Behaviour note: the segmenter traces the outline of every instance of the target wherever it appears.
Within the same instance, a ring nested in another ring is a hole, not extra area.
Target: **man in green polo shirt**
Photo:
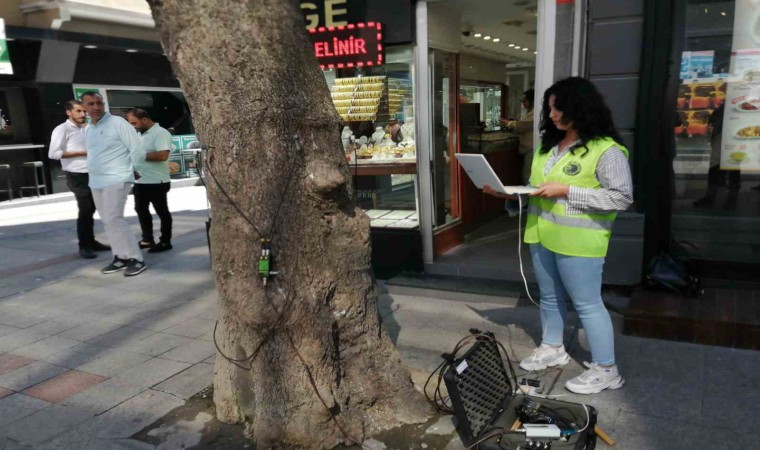
[[[167,196],[171,186],[168,161],[172,145],[172,138],[169,132],[151,119],[147,112],[138,108],[132,108],[126,112],[125,118],[139,133],[141,141],[146,153],[145,163],[141,166],[140,178],[136,180],[133,190],[135,202],[135,210],[138,216],[142,232],[142,239],[139,243],[141,248],[148,248],[149,254],[171,250],[172,217],[168,207]],[[155,242],[153,232],[153,220],[149,207],[151,203],[161,221],[161,234],[159,243]]]

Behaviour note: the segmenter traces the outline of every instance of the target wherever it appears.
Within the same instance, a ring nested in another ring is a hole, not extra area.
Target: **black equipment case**
[[[531,448],[541,448],[576,450],[593,450],[596,444],[596,434],[594,430],[597,419],[597,410],[591,406],[513,393],[517,380],[511,382],[506,370],[497,344],[491,333],[477,337],[475,342],[462,357],[455,359],[444,374],[444,380],[455,414],[456,427],[463,444],[468,448],[483,450],[511,450]],[[538,447],[527,445],[526,435],[509,431],[518,417],[517,408],[525,404],[538,408],[544,407],[556,411],[561,411],[583,431],[568,436],[566,441],[555,439],[540,439]],[[502,435],[500,430],[507,431]]]

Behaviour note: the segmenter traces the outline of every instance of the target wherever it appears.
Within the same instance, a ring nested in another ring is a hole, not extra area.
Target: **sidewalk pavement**
[[[107,253],[92,261],[76,257],[75,202],[23,207],[1,211],[0,219],[0,449],[133,449],[178,448],[176,444],[156,446],[129,438],[212,383],[214,355],[212,332],[217,311],[216,298],[205,238],[206,203],[203,188],[189,187],[170,191],[169,203],[175,215],[174,251],[146,256],[148,271],[130,279],[119,274],[103,275],[98,272],[110,259]],[[590,357],[584,334],[571,314],[566,331],[566,344],[573,360],[567,367],[534,374],[547,382],[549,392],[564,400],[590,403],[599,410],[599,425],[616,440],[618,449],[696,449],[751,448],[756,438],[747,421],[760,414],[760,391],[757,386],[760,369],[760,352],[705,346],[616,335],[618,363],[627,382],[625,388],[592,396],[571,395],[562,388],[565,381],[581,372],[580,363]],[[380,306],[384,327],[397,345],[406,364],[418,375],[430,372],[470,327],[493,331],[508,349],[513,360],[527,356],[541,335],[536,307],[518,307],[514,298],[446,294],[433,299],[429,292],[389,290],[381,295]],[[463,448],[455,436],[447,449]],[[139,228],[133,212],[129,219],[136,234]]]

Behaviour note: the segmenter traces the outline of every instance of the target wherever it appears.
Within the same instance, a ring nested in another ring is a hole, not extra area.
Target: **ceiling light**
[[[493,41],[495,43],[500,42],[500,39],[498,38],[494,38]]]
[[[514,48],[518,50],[522,49],[521,48],[520,46],[515,46]]]
[[[525,47],[521,50],[526,51],[530,50],[528,49],[530,48]]]
[[[126,49],[125,51],[128,53],[136,53],[139,51],[135,49]]]
[[[480,37],[483,35],[480,33],[476,33],[475,32],[474,37]]]
[[[511,43],[507,46],[511,47],[515,47],[515,44]]]
[[[483,39],[486,40],[490,40],[491,38],[491,36],[484,36]]]
[[[537,55],[537,51],[534,51],[534,55]]]
[[[85,45],[84,48],[89,49],[95,49],[98,47],[95,45]]]
[[[721,11],[721,15],[723,16],[726,16],[727,14],[727,13],[723,11],[722,13]]]

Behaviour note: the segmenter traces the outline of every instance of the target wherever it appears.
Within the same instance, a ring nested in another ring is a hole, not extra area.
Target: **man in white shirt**
[[[101,93],[95,91],[82,93],[82,103],[91,120],[85,131],[85,136],[87,151],[87,162],[90,176],[89,185],[93,193],[93,197],[113,249],[113,262],[101,270],[104,275],[124,270],[124,276],[134,276],[143,272],[146,268],[137,240],[124,216],[124,210],[128,194],[139,175],[140,167],[145,163],[145,153],[138,135],[132,126],[124,119],[107,113]]]
[[[65,102],[65,109],[68,120],[56,127],[52,133],[48,158],[61,161],[61,165],[65,175],[68,188],[73,192],[77,201],[78,210],[77,229],[80,256],[87,259],[91,259],[96,257],[95,251],[107,251],[111,248],[95,240],[94,233],[94,221],[93,216],[96,209],[91,190],[88,185],[89,181],[86,159],[87,154],[86,150],[84,129],[86,124],[85,111],[81,103],[75,100]]]

